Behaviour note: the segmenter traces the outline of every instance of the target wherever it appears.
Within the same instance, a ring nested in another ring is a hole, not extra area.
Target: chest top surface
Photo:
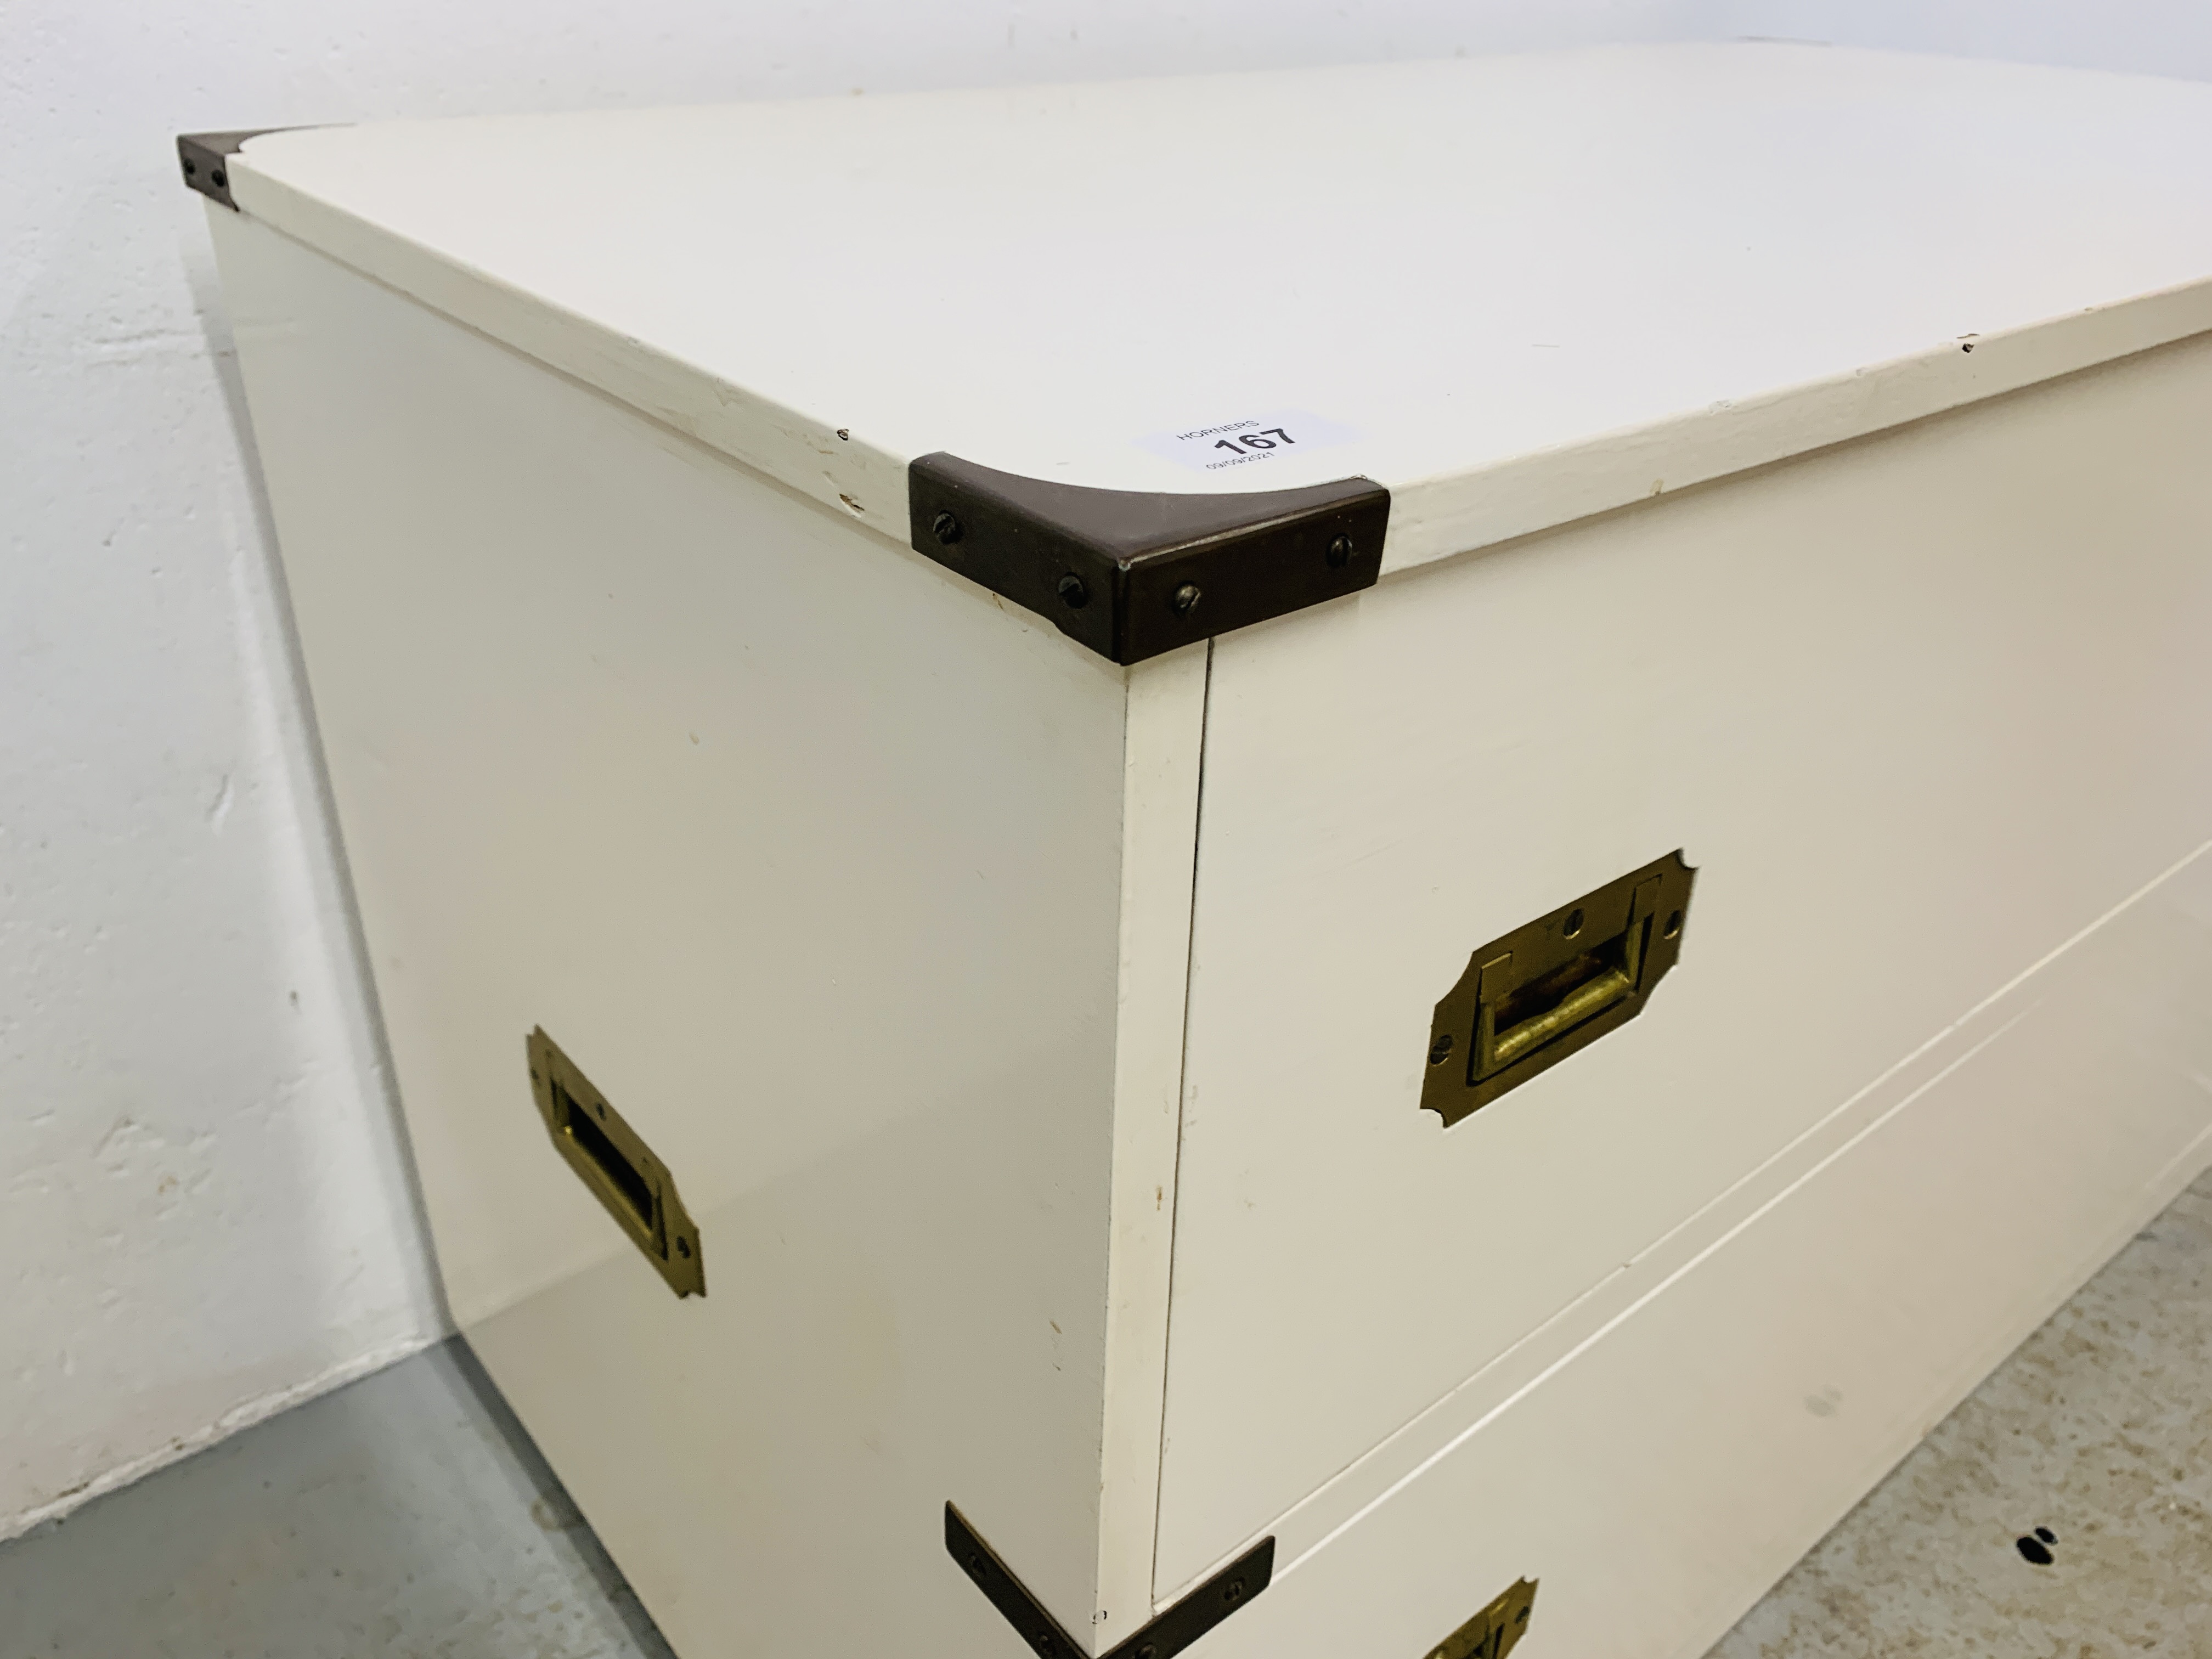
[[[1391,490],[1389,570],[1927,415],[2212,327],[2212,87],[2142,77],[1777,44],[1647,47],[1114,83],[289,130],[252,137],[231,161],[239,209],[905,540],[904,467],[933,451],[1054,483],[1191,494],[1273,489],[1364,475]]]

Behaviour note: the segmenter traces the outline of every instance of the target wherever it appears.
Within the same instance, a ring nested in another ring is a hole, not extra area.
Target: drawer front
[[[1630,1310],[1581,1324],[1565,1358],[1510,1364],[1424,1455],[1383,1458],[1277,1523],[1271,1585],[1210,1639],[1204,1659],[1697,1659],[2005,1353],[2200,1170],[2212,1153],[2212,1030],[2197,1012],[2212,989],[2212,855],[2208,853],[1957,1028],[1853,1108],[1839,1135],[1822,1134],[1779,1201],[1739,1206],[1694,1249],[1668,1251]],[[1947,1524],[2007,1559],[2021,1520],[2003,1485],[1954,1495]],[[2178,1018],[2149,1007],[2178,981],[2197,999]],[[2130,1617],[2178,1611],[2188,1591],[2177,1582],[2163,1608],[2131,1602]]]
[[[1391,578],[1367,594],[1217,641],[1209,696],[1178,1188],[1157,1593],[1171,1595],[1578,1301],[1605,1297],[1636,1261],[1960,1020],[2212,836],[2208,474],[2187,434],[2212,429],[2212,349],[2193,343],[1493,553]],[[1486,946],[1678,848],[1698,873],[1676,963],[1634,1018],[1451,1122],[1422,1103],[1444,1001]]]

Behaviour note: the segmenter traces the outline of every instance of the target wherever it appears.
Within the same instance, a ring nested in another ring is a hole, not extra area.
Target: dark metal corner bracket
[[[238,209],[231,191],[228,172],[228,158],[236,154],[247,140],[278,128],[179,135],[175,142],[185,185],[234,211]]]
[[[1171,1659],[1265,1590],[1271,1581],[1275,1540],[1269,1536],[1114,1648],[1103,1659]],[[1040,1659],[1085,1659],[1085,1652],[1028,1591],[949,1501],[945,1506],[945,1542],[949,1553]]]
[[[939,452],[909,465],[910,535],[915,550],[1044,617],[1087,647],[1123,665],[1371,586],[1377,579],[1389,507],[1389,490],[1364,477],[1282,491],[1188,495],[1096,489],[1006,474]]]

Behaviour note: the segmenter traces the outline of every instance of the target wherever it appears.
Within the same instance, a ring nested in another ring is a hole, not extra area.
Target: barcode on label
[[[1138,441],[1146,450],[1193,470],[1218,472],[1288,457],[1346,442],[1358,435],[1342,426],[1294,410],[1200,424],[1177,432],[1152,434]]]

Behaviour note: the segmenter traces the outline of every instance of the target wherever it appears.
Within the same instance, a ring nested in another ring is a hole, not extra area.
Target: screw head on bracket
[[[1170,607],[1179,615],[1188,615],[1198,605],[1201,597],[1200,590],[1194,584],[1185,583],[1176,589],[1170,598]]]
[[[1339,534],[1329,544],[1326,553],[1326,562],[1332,568],[1341,568],[1349,562],[1356,550],[1352,538],[1347,535]]]
[[[931,524],[932,533],[941,544],[950,546],[960,541],[964,534],[964,528],[958,519],[949,511],[938,513]]]
[[[1087,586],[1079,575],[1071,573],[1062,576],[1057,585],[1056,591],[1064,602],[1072,609],[1081,609],[1087,604],[1088,597]]]

